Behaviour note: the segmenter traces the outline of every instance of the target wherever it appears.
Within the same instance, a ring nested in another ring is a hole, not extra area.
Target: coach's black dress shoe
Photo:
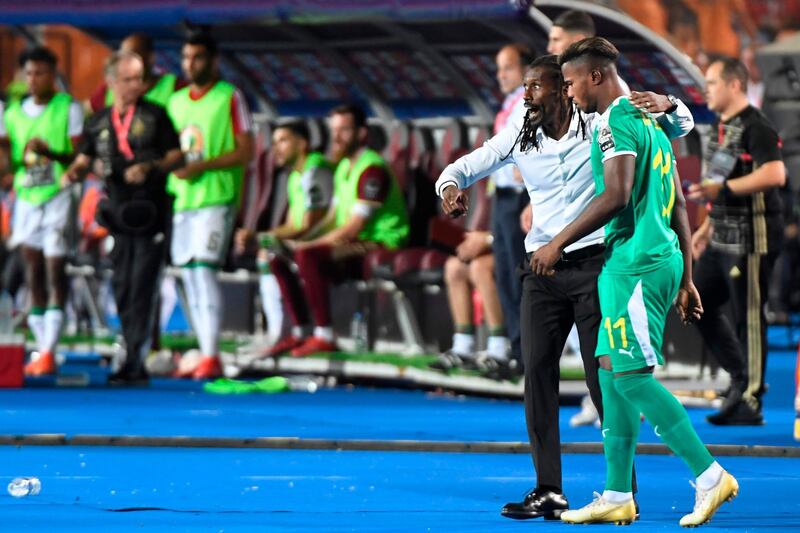
[[[567,500],[563,494],[545,489],[535,489],[526,495],[522,502],[507,503],[501,510],[501,515],[513,519],[529,519],[543,517],[546,519],[555,520],[560,518],[562,512],[569,509]]]
[[[108,381],[108,385],[114,387],[140,387],[149,385],[149,377],[145,370],[141,368],[133,370],[124,368],[109,376]]]

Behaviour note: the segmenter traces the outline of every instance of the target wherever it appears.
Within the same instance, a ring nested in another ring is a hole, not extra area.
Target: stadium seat
[[[271,143],[272,125],[266,121],[260,121],[256,123],[255,152],[253,170],[246,186],[247,193],[241,216],[242,226],[253,230],[257,229],[259,220],[269,204],[270,197],[273,192],[275,170],[275,163],[270,147]]]
[[[305,121],[309,130],[310,142],[310,150],[322,152],[324,155],[327,151],[329,140],[329,134],[326,123],[324,118],[310,118]]]

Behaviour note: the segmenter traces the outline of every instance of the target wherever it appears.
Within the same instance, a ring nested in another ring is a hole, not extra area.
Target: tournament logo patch
[[[180,134],[180,139],[181,149],[184,153],[186,162],[190,163],[203,160],[204,142],[202,130],[197,126],[193,124],[188,124]]]
[[[319,184],[314,183],[308,190],[309,203],[313,206],[320,206],[323,202],[323,192]]]
[[[611,132],[610,127],[606,126],[599,131],[598,137],[598,143],[600,148],[603,153],[615,147],[613,136]]]
[[[380,196],[381,191],[382,187],[381,181],[376,179],[370,179],[365,182],[363,192],[365,199],[373,200],[377,200]]]

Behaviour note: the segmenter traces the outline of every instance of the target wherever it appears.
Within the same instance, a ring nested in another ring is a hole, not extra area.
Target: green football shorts
[[[683,257],[679,252],[657,270],[638,275],[609,273],[603,270],[598,278],[598,289],[602,319],[599,330],[596,356],[610,355],[613,372],[624,372],[663,364],[662,346],[667,314],[676,297],[683,273]]]

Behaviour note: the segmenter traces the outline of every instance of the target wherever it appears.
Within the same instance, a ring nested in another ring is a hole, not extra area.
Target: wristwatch
[[[670,108],[668,108],[665,112],[666,114],[670,114],[676,111],[678,107],[679,103],[679,100],[674,96],[670,94],[669,93],[666,97],[670,102],[672,104]]]

